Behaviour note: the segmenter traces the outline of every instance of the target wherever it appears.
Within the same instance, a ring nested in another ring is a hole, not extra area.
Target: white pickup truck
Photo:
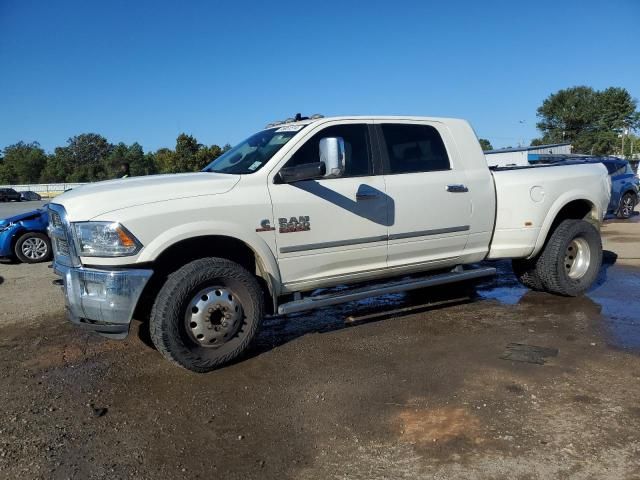
[[[149,313],[151,337],[158,350],[172,362],[196,372],[207,372],[237,357],[254,339],[264,315],[297,312],[373,296],[480,277],[496,273],[493,267],[473,265],[484,260],[510,258],[519,281],[533,289],[571,296],[583,293],[597,277],[602,257],[599,227],[609,201],[610,185],[606,169],[600,164],[588,164],[490,170],[472,128],[466,121],[446,118],[406,117],[315,117],[268,126],[213,161],[202,172],[130,178],[87,185],[61,195],[50,206],[50,232],[55,254],[54,269],[61,277],[70,321],[116,339],[126,337],[132,317],[143,318]],[[313,290],[341,285],[346,287],[324,295]]]

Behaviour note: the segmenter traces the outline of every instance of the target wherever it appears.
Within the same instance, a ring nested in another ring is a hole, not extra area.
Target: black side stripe
[[[389,235],[389,240],[394,240],[434,235],[466,231],[470,229],[469,224],[464,226],[449,227],[445,228],[428,230],[413,232],[402,233]]]
[[[355,245],[385,241],[412,238],[458,232],[467,231],[471,228],[468,224],[465,226],[449,227],[445,228],[402,233],[390,235],[386,235],[371,237],[366,237],[341,241],[322,242],[318,243],[292,246],[280,247],[280,254],[288,253],[338,247]]]
[[[344,246],[356,245],[360,244],[378,242],[387,240],[387,235],[381,235],[383,236],[369,237],[339,241],[325,242],[294,246],[284,247],[280,248],[280,253],[287,253],[311,250],[329,248]]]

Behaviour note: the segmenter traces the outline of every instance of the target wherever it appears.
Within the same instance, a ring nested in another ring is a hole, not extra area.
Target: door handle
[[[464,193],[469,191],[467,187],[465,185],[461,184],[450,184],[452,185],[447,185],[447,191],[453,193]]]
[[[377,198],[380,196],[380,192],[376,189],[362,183],[359,187],[356,193],[356,200],[368,200]]]
[[[379,194],[374,192],[360,192],[356,193],[356,200],[365,200],[374,199],[379,197]]]

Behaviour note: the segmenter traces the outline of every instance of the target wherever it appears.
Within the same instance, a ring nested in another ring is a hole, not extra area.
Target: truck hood
[[[20,214],[4,219],[0,219],[0,227],[10,224],[25,220],[30,220],[40,216],[44,213],[44,210],[39,209],[36,210]]]
[[[129,178],[93,183],[74,188],[55,198],[54,203],[64,206],[71,221],[78,221],[89,220],[99,215],[129,207],[177,199],[218,194],[230,191],[240,180],[241,175],[221,174],[206,172],[156,175]]]

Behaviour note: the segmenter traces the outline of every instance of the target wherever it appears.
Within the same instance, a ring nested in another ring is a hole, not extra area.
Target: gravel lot
[[[127,341],[110,341],[72,328],[64,318],[62,296],[47,265],[0,265],[0,478],[183,478],[400,479],[431,478],[640,478],[640,279],[639,220],[609,223],[604,227],[606,258],[598,283],[585,298],[570,299],[529,292],[516,284],[507,263],[499,263],[500,276],[473,289],[424,290],[283,318],[268,319],[253,350],[238,363],[207,375],[196,375],[169,365],[150,345],[144,323],[137,321]],[[524,344],[552,350],[524,351],[511,344]]]

